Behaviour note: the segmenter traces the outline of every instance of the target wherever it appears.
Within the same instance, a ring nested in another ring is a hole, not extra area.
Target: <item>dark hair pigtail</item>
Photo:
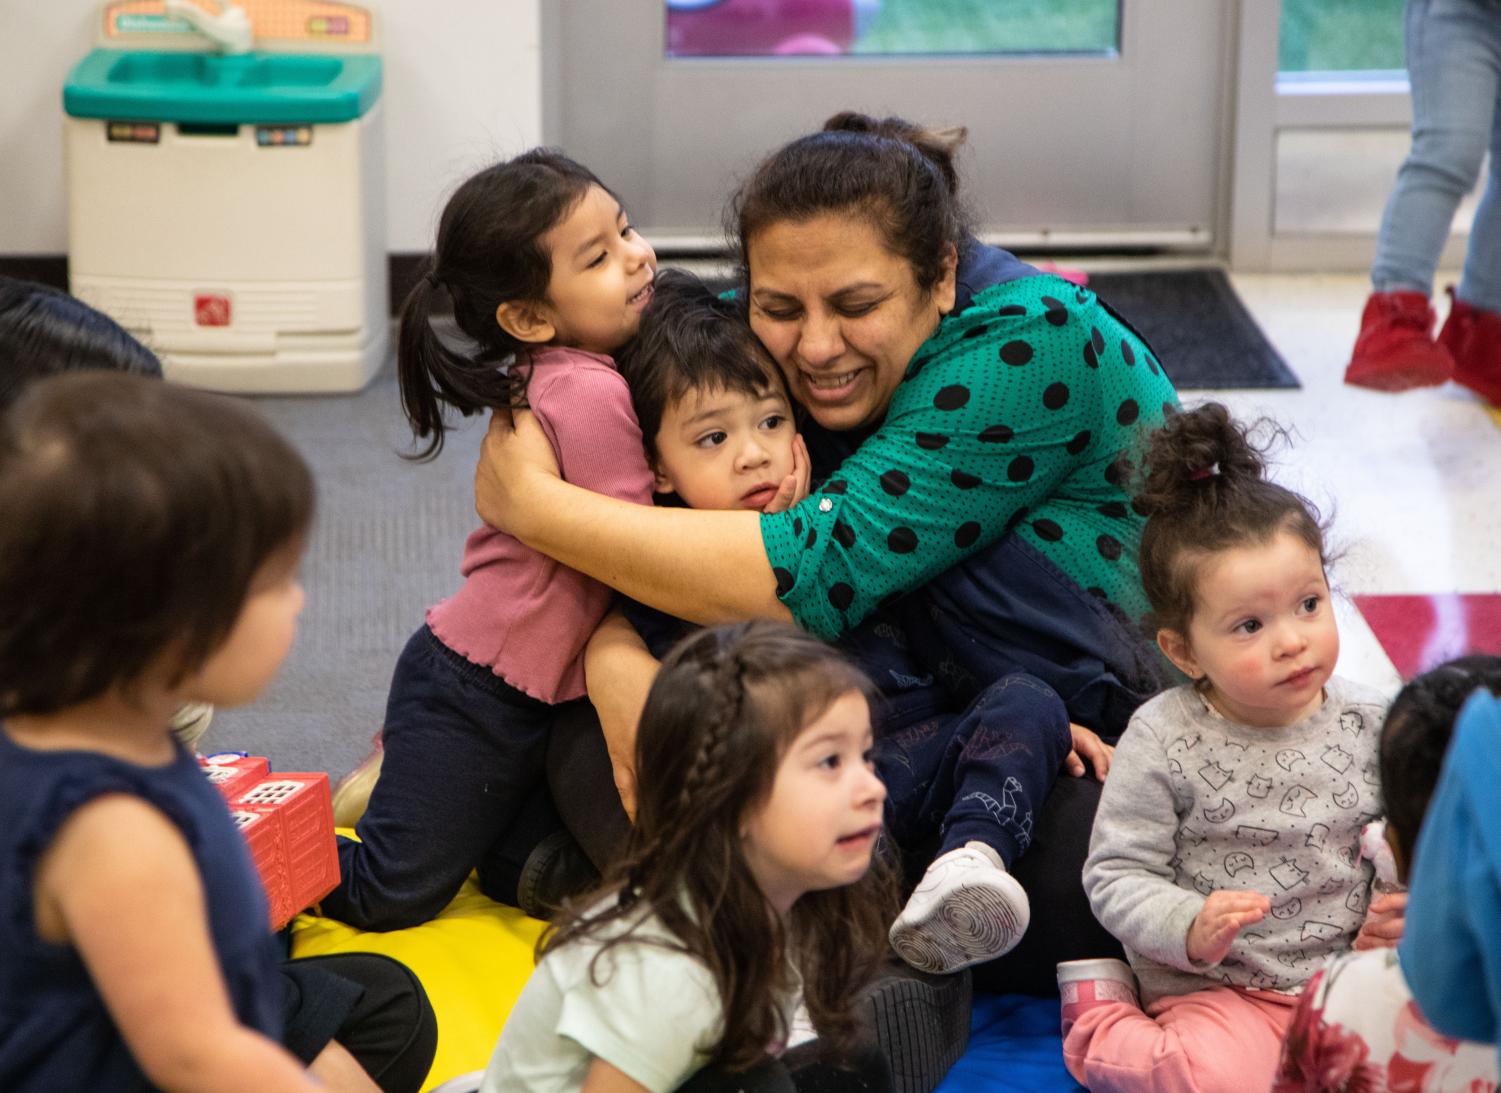
[[[438,294],[435,279],[430,275],[419,280],[408,295],[401,314],[398,339],[397,369],[403,410],[411,426],[415,440],[427,439],[426,447],[406,458],[429,461],[441,451],[447,426],[443,407],[452,407],[466,417],[489,409],[508,413],[517,404],[518,387],[524,400],[524,383],[501,361],[494,361],[488,354],[468,355],[443,342],[432,324],[433,303]]]

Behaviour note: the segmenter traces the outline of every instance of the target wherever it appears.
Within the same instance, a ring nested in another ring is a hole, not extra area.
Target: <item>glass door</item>
[[[736,183],[768,151],[844,108],[969,128],[969,141],[961,166],[969,200],[988,237],[1019,246],[1066,248],[1168,248],[1209,252],[1216,246],[1232,26],[1230,0],[565,0],[544,5],[544,137],[592,166],[627,198],[637,223],[660,247],[717,247],[723,204]]]

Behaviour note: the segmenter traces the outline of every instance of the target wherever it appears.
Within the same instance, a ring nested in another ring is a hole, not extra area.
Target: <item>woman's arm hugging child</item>
[[[251,701],[272,678],[290,647],[303,598],[296,571],[313,508],[313,480],[299,455],[251,410],[229,399],[131,375],[85,371],[37,382],[0,421],[0,764],[0,899],[0,1087],[17,1091],[66,1089],[275,1090],[318,1087],[278,1042],[283,1002],[264,896],[244,844],[219,794],[168,730],[173,713],[189,700],[231,706]]]
[[[1263,454],[1223,406],[1213,403],[1170,417],[1148,442],[1134,503],[1147,515],[1139,561],[1160,648],[1193,683],[1164,692],[1137,711],[1120,742],[1095,821],[1084,881],[1097,917],[1122,942],[1131,960],[1060,963],[1065,1062],[1080,1082],[1119,1089],[1245,1090],[1269,1085],[1296,993],[1329,954],[1349,947],[1369,902],[1370,868],[1357,854],[1361,827],[1382,813],[1375,747],[1385,705],[1378,693],[1332,675],[1340,647],[1327,578],[1323,527],[1309,501],[1266,478]]]

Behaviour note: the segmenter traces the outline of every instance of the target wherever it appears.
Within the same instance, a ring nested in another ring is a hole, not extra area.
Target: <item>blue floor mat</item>
[[[998,1093],[1011,1090],[1032,1093],[1047,1093],[1082,1090],[1068,1074],[1063,1064],[1059,1031],[1059,1000],[1012,995],[975,994],[974,998],[970,1041],[966,1051],[938,1087],[936,1093]]]

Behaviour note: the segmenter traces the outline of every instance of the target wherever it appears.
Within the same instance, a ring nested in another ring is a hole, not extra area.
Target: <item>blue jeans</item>
[[[1406,56],[1413,101],[1413,141],[1385,210],[1371,278],[1376,292],[1413,291],[1431,295],[1435,270],[1459,202],[1475,186],[1486,151],[1492,153],[1489,177],[1472,226],[1458,297],[1473,306],[1501,313],[1501,108],[1501,0],[1408,0],[1406,8]]]
[[[544,764],[550,729],[559,710],[509,686],[487,667],[473,664],[441,643],[424,624],[408,641],[395,666],[383,730],[384,761],[367,810],[355,829],[361,841],[339,839],[340,884],[320,905],[323,913],[365,930],[395,930],[429,921],[449,903],[471,871],[477,869],[480,888],[498,902],[515,905],[525,862],[541,840],[563,827],[546,782]]]

